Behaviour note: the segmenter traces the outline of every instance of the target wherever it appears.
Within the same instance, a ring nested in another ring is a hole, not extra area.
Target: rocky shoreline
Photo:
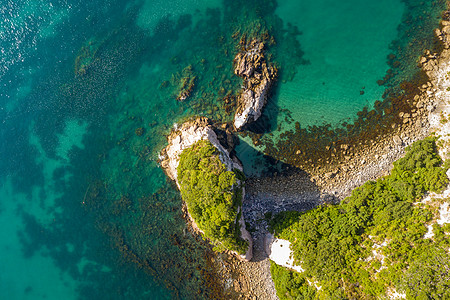
[[[248,284],[248,289],[242,298],[253,299],[277,299],[276,292],[270,274],[270,263],[266,251],[265,238],[268,231],[265,215],[269,213],[276,213],[287,210],[295,210],[302,211],[310,209],[325,202],[338,202],[350,194],[352,190],[369,180],[374,180],[387,174],[392,168],[392,163],[403,155],[407,146],[432,134],[438,135],[442,144],[440,148],[440,153],[445,160],[450,158],[450,77],[450,21],[441,21],[442,28],[436,30],[436,36],[442,41],[444,48],[441,53],[434,53],[427,51],[419,61],[422,68],[429,77],[429,82],[420,87],[420,93],[409,99],[413,108],[410,113],[399,113],[401,124],[393,124],[392,134],[380,137],[372,146],[361,149],[350,156],[344,158],[342,162],[327,169],[314,169],[310,174],[302,173],[295,173],[281,174],[273,177],[253,178],[246,181],[247,193],[243,207],[245,217],[249,222],[254,242],[254,256],[259,260],[239,264],[236,271],[242,272],[247,279],[235,285]],[[252,280],[256,273],[259,280]]]

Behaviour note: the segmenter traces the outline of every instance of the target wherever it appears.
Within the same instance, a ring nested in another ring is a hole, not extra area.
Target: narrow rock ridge
[[[186,122],[179,127],[176,124],[168,137],[168,146],[162,150],[159,160],[161,165],[168,177],[175,181],[180,190],[180,185],[178,181],[177,166],[178,168],[181,153],[186,149],[190,147],[200,140],[207,140],[215,147],[219,150],[219,157],[222,163],[224,163],[228,171],[235,169],[243,171],[243,167],[236,157],[230,158],[230,151],[223,146],[219,141],[218,137],[209,119],[204,117],[200,117],[194,120]],[[242,259],[250,261],[252,257],[253,242],[250,233],[246,230],[244,217],[242,213],[238,221],[240,225],[241,237],[249,243],[248,249],[245,255],[239,255],[233,252]],[[195,231],[204,234],[199,228],[188,212],[189,218]],[[244,185],[242,189],[243,193],[242,200],[244,199],[245,191]],[[242,209],[242,205],[238,209],[238,216]],[[241,181],[237,180],[239,185],[243,185]]]
[[[264,43],[254,38],[249,44],[249,49],[238,53],[234,60],[235,68],[234,73],[243,79],[243,88],[239,97],[237,110],[235,114],[234,124],[237,131],[247,124],[255,121],[261,116],[263,107],[266,103],[269,90],[277,76],[277,68],[270,63],[268,63],[264,55]]]

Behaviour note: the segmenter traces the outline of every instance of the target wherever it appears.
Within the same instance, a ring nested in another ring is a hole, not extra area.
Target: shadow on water
[[[249,145],[246,141],[241,139],[239,144],[236,148],[236,154],[243,164],[245,173],[247,177],[246,184],[246,201],[243,207],[248,207],[251,214],[262,209],[262,215],[268,212],[277,213],[284,210],[296,210],[303,211],[312,208],[323,201],[332,202],[336,201],[334,196],[321,194],[319,187],[313,182],[309,173],[303,169],[276,159],[266,155]],[[255,219],[254,216],[250,219]]]
[[[323,194],[315,183],[311,180],[311,176],[304,170],[294,166],[280,162],[274,159],[266,158],[272,164],[266,168],[268,172],[260,177],[251,177],[246,180],[246,193],[243,208],[244,217],[247,224],[247,228],[251,234],[254,241],[254,256],[252,261],[256,262],[264,260],[268,257],[265,251],[265,239],[268,232],[268,226],[271,219],[280,213],[290,211],[303,212],[314,208],[324,203],[335,203],[337,200],[333,195]]]
[[[296,210],[303,211],[313,208],[319,203],[324,201],[333,202],[337,199],[332,195],[326,195],[322,194],[319,188],[311,178],[310,174],[304,170],[300,168],[281,162],[269,157],[265,157],[266,161],[271,163],[265,170],[260,177],[250,177],[247,179],[248,187],[248,197],[253,198],[254,196],[262,198],[252,200],[262,201],[267,204],[261,207],[264,211],[264,213],[270,211],[274,213],[285,210]]]

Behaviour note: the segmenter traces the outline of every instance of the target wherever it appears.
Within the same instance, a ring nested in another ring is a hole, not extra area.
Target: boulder
[[[393,140],[395,144],[395,145],[399,146],[403,145],[403,142],[401,138],[397,135],[396,134],[393,138]]]

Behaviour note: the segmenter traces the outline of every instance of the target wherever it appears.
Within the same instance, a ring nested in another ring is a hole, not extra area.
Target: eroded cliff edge
[[[182,194],[187,206],[188,215],[194,230],[211,240],[217,247],[217,242],[235,254],[239,254],[228,246],[226,241],[222,241],[218,240],[211,235],[211,230],[204,225],[204,223],[195,219],[194,215],[199,215],[190,211],[194,207],[189,207],[186,194],[182,189],[189,189],[181,181],[179,168],[180,164],[180,160],[184,151],[191,151],[197,147],[208,144],[200,141],[207,141],[215,148],[214,150],[224,167],[224,171],[234,176],[231,172],[242,174],[243,168],[238,159],[230,154],[232,145],[232,140],[231,133],[223,132],[213,126],[209,119],[201,117],[194,120],[183,123],[180,127],[176,126],[168,137],[168,146],[161,151],[160,163],[165,172],[171,179],[175,181]],[[234,209],[233,213],[237,216],[234,220],[234,224],[239,231],[239,235],[241,239],[247,242],[247,249],[244,254],[240,254],[239,257],[248,261],[252,258],[252,239],[245,227],[245,223],[242,211],[242,203],[245,193],[245,189],[243,179],[236,176],[235,182],[232,187],[233,191],[233,197],[237,197],[238,204],[236,208],[229,203],[220,203],[221,207],[218,207],[218,213]]]

